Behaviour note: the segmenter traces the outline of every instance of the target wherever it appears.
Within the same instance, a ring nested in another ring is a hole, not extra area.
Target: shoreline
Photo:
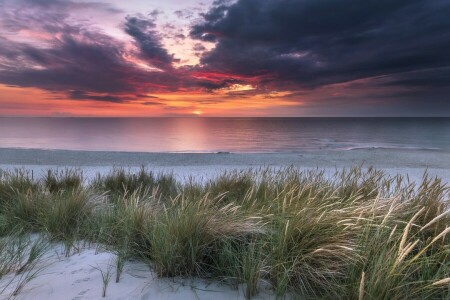
[[[436,176],[450,183],[450,152],[429,150],[369,149],[360,149],[340,151],[333,150],[309,151],[301,151],[294,153],[157,153],[135,152],[87,151],[22,149],[0,148],[0,169],[9,170],[16,168],[26,168],[39,173],[47,169],[62,168],[78,168],[89,178],[97,173],[103,174],[107,173],[114,167],[121,167],[133,170],[143,166],[156,172],[171,172],[180,179],[191,176],[209,178],[231,169],[280,168],[294,167],[300,169],[322,169],[331,174],[337,169],[348,168],[356,166],[367,168],[371,166],[384,171],[389,175],[400,174],[418,182],[426,171],[431,176]]]
[[[5,150],[18,150],[41,151],[46,151],[77,152],[95,153],[102,152],[112,153],[133,154],[293,154],[313,152],[344,152],[348,151],[371,150],[401,151],[422,151],[433,152],[450,153],[450,149],[408,146],[404,147],[378,146],[372,145],[374,146],[356,146],[344,148],[329,148],[323,147],[315,149],[301,149],[293,151],[272,151],[274,152],[266,151],[245,151],[241,152],[237,151],[220,150],[202,151],[181,150],[179,151],[137,151],[115,150],[96,150],[74,149],[52,148],[40,148],[18,147],[8,146],[4,147],[0,146],[0,151]]]
[[[327,157],[331,160],[340,158],[336,165],[347,160],[355,161],[362,160],[379,164],[383,163],[379,156],[389,155],[393,158],[404,158],[396,161],[395,166],[425,167],[424,166],[446,169],[450,167],[450,162],[441,160],[450,157],[450,151],[434,149],[423,149],[375,148],[358,148],[342,150],[301,150],[294,152],[229,152],[225,151],[213,152],[144,152],[122,151],[75,150],[18,148],[0,148],[0,164],[18,164],[41,165],[45,164],[82,166],[83,165],[110,165],[115,163],[119,165],[153,164],[158,165],[178,165],[170,159],[175,157],[187,159],[187,163],[202,164],[210,164],[215,161],[226,165],[236,161],[240,164],[252,164],[256,160],[263,163],[274,161],[281,158],[280,165],[288,163],[297,164],[296,159],[303,158],[308,166],[315,164],[314,158]],[[427,162],[415,160],[418,158],[430,158]],[[159,158],[161,162],[154,162],[154,158]],[[316,165],[325,165],[325,161]],[[436,156],[429,157],[430,153]],[[199,157],[200,160],[192,160]]]

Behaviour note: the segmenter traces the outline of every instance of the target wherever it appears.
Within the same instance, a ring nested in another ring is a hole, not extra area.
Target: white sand
[[[265,167],[269,166],[276,168],[292,166],[302,169],[320,168],[325,170],[329,173],[333,173],[335,169],[361,165],[365,167],[373,166],[384,171],[390,175],[400,174],[407,175],[414,181],[419,181],[426,170],[432,176],[441,177],[445,182],[450,182],[450,152],[425,150],[366,149],[343,151],[304,151],[296,153],[248,154],[234,154],[162,153],[99,152],[83,151],[8,149],[0,149],[0,169],[8,170],[21,167],[33,170],[36,176],[42,175],[48,168],[56,168],[73,167],[81,169],[88,179],[93,177],[97,173],[108,173],[114,165],[134,169],[145,166],[150,170],[172,172],[181,180],[191,176],[199,178],[208,178],[230,169],[241,169]]]
[[[64,257],[64,247],[60,243],[50,248],[38,266],[43,267],[38,276],[29,282],[18,295],[17,299],[42,300],[62,300],[103,299],[117,300],[122,299],[162,299],[185,300],[212,299],[216,300],[227,299],[244,299],[243,288],[235,289],[219,282],[212,282],[200,279],[159,278],[150,270],[149,266],[139,262],[127,262],[121,275],[119,283],[115,283],[115,254],[101,251],[97,253],[94,247],[82,249],[79,253],[75,253],[68,257]],[[99,268],[106,271],[109,265],[113,266],[112,271],[112,276],[106,291],[106,298],[102,298],[102,277]],[[259,294],[251,299],[270,299],[274,298],[269,290],[261,290]],[[0,299],[8,299],[10,293],[5,292]],[[11,276],[5,276],[1,282],[6,282],[10,280]],[[14,283],[9,287],[14,288]]]

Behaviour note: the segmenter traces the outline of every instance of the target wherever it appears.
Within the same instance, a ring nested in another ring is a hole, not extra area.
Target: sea
[[[138,152],[163,152],[208,153],[224,152],[237,153],[271,153],[327,150],[336,151],[377,148],[450,151],[450,118],[207,118],[201,117],[193,118],[60,118],[0,117],[0,148],[52,149],[71,150]]]

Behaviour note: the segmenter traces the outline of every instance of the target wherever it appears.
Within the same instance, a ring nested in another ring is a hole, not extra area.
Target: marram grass
[[[399,176],[390,177],[375,169],[354,168],[338,171],[332,176],[327,176],[320,170],[301,172],[293,168],[278,170],[267,169],[227,172],[206,182],[197,182],[191,179],[179,183],[172,174],[154,174],[142,168],[136,175],[119,168],[104,176],[99,175],[91,182],[84,181],[81,173],[73,170],[56,171],[51,169],[44,178],[36,178],[26,171],[2,172],[0,179],[0,232],[6,241],[12,231],[19,227],[21,234],[38,232],[66,243],[68,256],[76,241],[82,240],[100,244],[117,255],[115,280],[119,281],[124,264],[130,259],[139,259],[147,262],[154,272],[160,277],[191,276],[220,280],[234,286],[243,284],[245,296],[249,298],[257,294],[261,286],[270,286],[278,297],[298,297],[302,299],[450,299],[450,219],[449,188],[437,178],[424,177],[422,182],[415,184]],[[1,275],[14,269],[15,257],[0,255]]]

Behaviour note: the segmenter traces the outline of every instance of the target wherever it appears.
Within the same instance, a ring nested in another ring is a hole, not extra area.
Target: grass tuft
[[[191,276],[220,280],[237,287],[243,286],[246,299],[255,296],[263,285],[271,287],[279,298],[291,295],[306,299],[423,299],[445,299],[450,297],[450,199],[449,187],[440,180],[427,175],[417,184],[398,176],[390,177],[375,169],[358,167],[338,171],[330,177],[320,170],[301,171],[291,168],[281,170],[265,169],[226,172],[206,182],[191,179],[179,183],[172,174],[155,174],[142,168],[136,173],[118,169],[89,183],[83,181],[82,174],[74,170],[51,171],[42,179],[34,178],[33,174],[24,170],[0,173],[0,247],[0,281],[12,272],[23,274],[31,271],[41,252],[38,244],[26,259],[26,243],[10,234],[45,233],[52,239],[64,242],[68,256],[80,240],[101,244],[116,255],[116,283],[120,280],[125,263],[133,259],[144,260],[160,277]],[[112,275],[112,263],[108,270],[102,272],[105,292]]]

